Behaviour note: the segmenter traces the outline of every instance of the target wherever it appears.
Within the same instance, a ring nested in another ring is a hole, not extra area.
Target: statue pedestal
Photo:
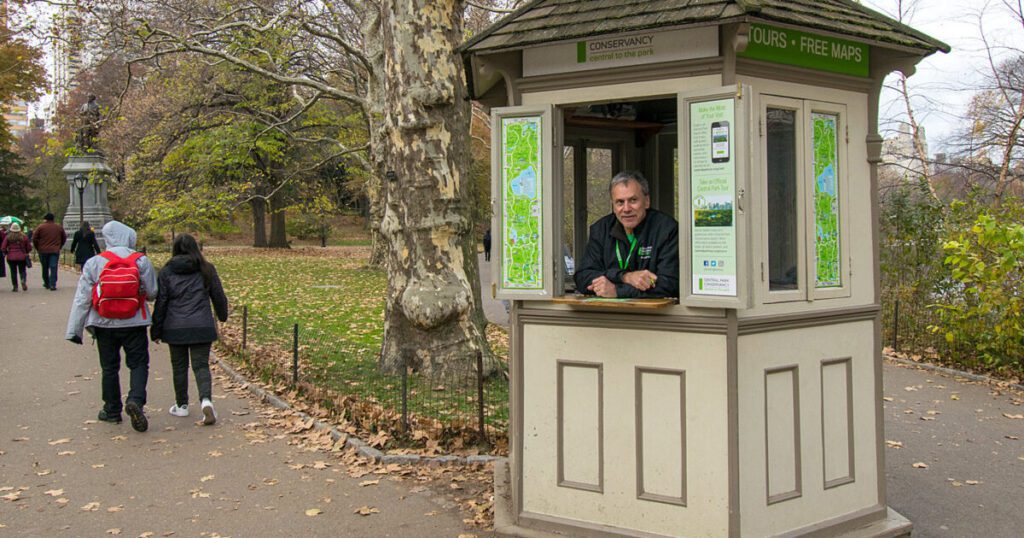
[[[70,201],[62,223],[69,236],[68,243],[64,246],[67,248],[75,231],[80,227],[80,216],[95,229],[96,238],[101,248],[105,248],[105,242],[102,233],[102,226],[113,219],[108,205],[107,194],[108,180],[114,176],[113,170],[107,165],[103,156],[98,154],[82,156],[71,156],[62,170],[68,183],[70,194]],[[73,182],[80,173],[89,178],[89,182],[82,194],[81,209],[78,191]]]

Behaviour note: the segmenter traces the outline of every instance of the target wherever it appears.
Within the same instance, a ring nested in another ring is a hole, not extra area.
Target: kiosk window
[[[769,289],[773,291],[798,289],[799,242],[797,225],[798,211],[797,184],[797,157],[798,151],[797,128],[797,111],[779,108],[768,108],[766,112],[766,144],[767,194],[769,219],[768,240]]]
[[[766,223],[766,265],[765,269],[769,302],[835,297],[849,295],[848,283],[844,275],[848,265],[843,236],[842,194],[844,190],[844,176],[843,163],[845,138],[841,134],[844,106],[778,97],[766,97],[762,111]]]

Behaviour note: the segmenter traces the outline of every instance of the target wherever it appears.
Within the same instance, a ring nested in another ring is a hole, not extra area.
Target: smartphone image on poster
[[[729,121],[718,121],[712,123],[711,127],[712,149],[712,161],[716,163],[728,162],[730,158],[729,129]]]

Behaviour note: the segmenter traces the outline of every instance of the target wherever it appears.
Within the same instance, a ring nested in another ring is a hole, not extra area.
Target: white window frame
[[[761,96],[759,108],[761,187],[765,194],[762,198],[762,258],[764,262],[761,281],[763,302],[767,304],[851,297],[849,202],[848,105],[786,96],[765,94]],[[797,194],[800,210],[797,221],[798,231],[798,286],[796,290],[770,291],[768,233],[770,222],[767,192],[767,111],[770,107],[794,110],[797,114]],[[840,287],[816,288],[817,273],[814,208],[813,137],[811,123],[814,112],[837,116],[837,189],[839,201],[840,257]]]

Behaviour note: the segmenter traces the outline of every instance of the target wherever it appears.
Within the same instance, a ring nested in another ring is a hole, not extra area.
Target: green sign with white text
[[[751,24],[747,48],[737,55],[741,57],[826,71],[859,77],[869,77],[868,64],[869,46],[864,44],[833,37],[819,35],[791,29],[771,26],[763,24]]]

